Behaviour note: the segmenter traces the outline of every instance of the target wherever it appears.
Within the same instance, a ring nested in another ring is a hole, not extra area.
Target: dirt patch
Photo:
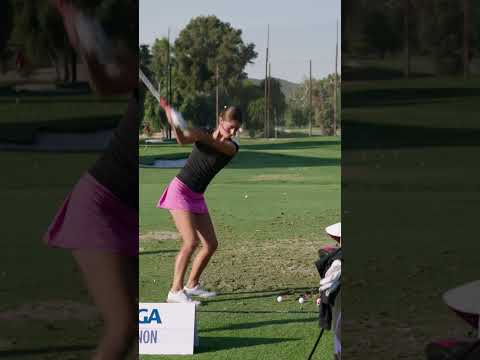
[[[140,235],[140,241],[161,241],[172,240],[176,240],[180,238],[179,234],[177,232],[167,231],[151,231],[153,232],[149,232]]]
[[[254,290],[258,289],[277,288],[292,286],[307,286],[317,287],[320,279],[313,262],[317,259],[318,250],[323,244],[322,242],[298,238],[291,239],[278,239],[274,241],[253,243],[237,243],[235,247],[224,248],[220,247],[218,253],[212,258],[212,262],[205,274],[205,283],[221,291]],[[262,274],[259,277],[253,274]]]
[[[272,174],[268,175],[259,175],[255,176],[250,180],[255,182],[260,181],[304,181],[305,179],[304,177],[298,174]]]
[[[68,301],[62,301],[50,301],[34,303],[23,304],[18,307],[17,308],[0,312],[0,320],[15,321],[20,321],[43,320],[47,321],[76,320],[94,320],[98,319],[98,313],[96,309],[93,305]]]

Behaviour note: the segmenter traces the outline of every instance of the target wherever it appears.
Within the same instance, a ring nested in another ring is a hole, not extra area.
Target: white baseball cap
[[[341,238],[341,222],[339,222],[332,225],[326,227],[325,230],[327,234],[335,238]]]

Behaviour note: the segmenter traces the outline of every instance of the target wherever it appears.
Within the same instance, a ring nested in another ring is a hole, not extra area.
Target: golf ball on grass
[[[277,298],[277,302],[279,303],[283,301],[283,300],[282,296],[278,296]]]
[[[298,300],[299,304],[304,304],[305,301],[303,297],[300,297]]]

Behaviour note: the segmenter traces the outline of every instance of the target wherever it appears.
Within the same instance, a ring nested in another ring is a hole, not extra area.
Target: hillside
[[[300,86],[300,84],[291,82],[283,79],[276,79],[279,80],[281,85],[281,89],[285,96],[288,97],[290,93]],[[258,85],[262,80],[250,78],[248,80],[252,82],[253,84]]]

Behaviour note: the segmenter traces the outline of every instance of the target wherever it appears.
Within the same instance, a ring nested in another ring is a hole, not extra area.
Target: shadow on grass
[[[385,125],[357,122],[349,120],[343,120],[343,143],[342,147],[345,149],[359,149],[415,147],[436,146],[478,146],[480,143],[480,129],[437,128],[429,128],[417,126]]]
[[[70,118],[51,120],[46,120],[40,119],[34,122],[14,123],[15,122],[4,123],[0,123],[0,142],[19,144],[30,144],[34,143],[36,134],[40,132],[61,133],[85,133],[113,129],[117,127],[122,115],[106,115],[104,116],[97,116]]]
[[[278,310],[274,311],[260,310],[236,310],[238,311],[230,310],[199,310],[196,312],[203,313],[214,313],[237,314],[249,314],[247,315],[256,314],[301,314],[305,315],[312,314],[318,314],[318,312],[314,311],[307,311],[299,310],[301,311],[295,310],[297,311]]]
[[[298,338],[285,338],[281,339],[277,338],[270,338],[248,337],[200,337],[200,345],[196,352],[197,353],[213,352],[217,351],[247,347],[262,345],[273,344],[277,344],[285,342],[298,341],[302,339]]]
[[[274,292],[260,294],[262,293],[253,293],[249,295],[245,296],[237,296],[221,299],[213,299],[208,301],[208,303],[215,303],[236,300],[243,300],[256,299],[274,297],[279,295],[280,294],[287,296],[291,296],[292,297],[297,295],[297,292],[293,291],[288,293],[276,291],[272,291]],[[312,292],[311,289],[305,289],[301,292]],[[223,294],[218,294],[221,295],[225,295]],[[237,295],[239,294],[234,294]]]
[[[153,255],[157,254],[174,253],[178,253],[178,250],[159,250],[157,251],[152,251],[140,252],[139,255]]]
[[[252,291],[236,292],[221,293],[218,295],[240,295],[253,294],[266,293],[270,293],[269,296],[276,295],[274,294],[282,295],[289,294],[293,294],[297,292],[308,292],[315,291],[318,289],[315,287],[290,287],[290,288],[268,289]]]
[[[242,169],[274,168],[295,167],[307,167],[330,166],[340,166],[341,160],[338,158],[320,157],[311,157],[277,154],[273,154],[256,151],[252,152],[247,151],[242,153],[241,150],[228,166],[231,168]],[[140,156],[139,160],[139,164],[146,165],[151,165],[156,160],[169,160],[185,158],[189,155],[176,153],[174,154],[169,154],[166,156]]]
[[[27,356],[31,356],[45,354],[60,353],[79,352],[88,351],[92,351],[97,347],[93,345],[85,345],[81,346],[81,345],[76,346],[72,345],[72,346],[47,347],[42,348],[30,349],[1,350],[0,351],[0,358],[6,357],[15,358],[20,358],[24,359],[26,355]]]
[[[216,331],[231,330],[241,330],[252,329],[257,328],[262,326],[279,325],[283,325],[287,324],[296,323],[304,324],[310,322],[318,321],[318,317],[310,317],[312,318],[294,319],[268,320],[251,322],[236,324],[203,330],[200,331],[203,333]]]
[[[404,105],[425,104],[437,102],[440,99],[447,99],[451,98],[457,101],[462,98],[480,97],[480,88],[461,88],[457,87],[433,88],[423,88],[414,87],[410,88],[388,89],[364,89],[356,91],[345,91],[342,95],[342,100],[343,106],[347,108],[354,107],[366,107],[392,105]]]
[[[270,168],[301,167],[339,166],[340,166],[340,158],[318,157],[309,157],[293,155],[276,154],[272,154],[260,152],[241,152],[232,160],[231,167],[239,169]]]
[[[396,69],[372,66],[359,66],[351,67],[353,66],[342,65],[342,77],[344,81],[348,81],[387,80],[402,79],[405,77],[404,72]],[[430,74],[420,73],[412,73],[411,77],[423,78],[432,76]],[[343,92],[342,95],[343,98]]]
[[[329,141],[305,141],[285,142],[277,143],[275,142],[263,144],[249,144],[241,145],[241,149],[254,150],[289,150],[302,149],[321,148],[327,146],[332,146],[339,145],[342,143],[338,140],[333,140]]]

